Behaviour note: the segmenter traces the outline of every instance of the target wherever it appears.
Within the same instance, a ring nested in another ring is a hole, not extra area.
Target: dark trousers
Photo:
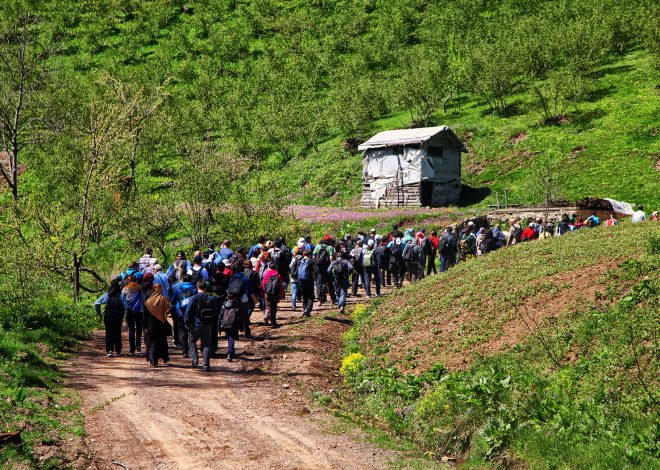
[[[184,336],[185,340],[182,342],[179,332],[180,323],[175,319],[177,319],[177,315],[174,308],[171,308],[170,313],[173,319],[173,340],[175,345],[180,347],[185,345],[186,351],[188,343],[187,338],[187,329]]]
[[[326,302],[328,293],[330,297],[332,302],[336,304],[336,294],[334,286],[333,278],[326,270],[322,269],[316,274],[316,295],[317,299],[321,302]]]
[[[251,324],[251,313],[252,309],[249,302],[244,302],[246,303],[241,302],[239,308],[240,316],[240,320],[244,334],[247,337],[251,336],[250,326]]]
[[[126,321],[128,329],[129,349],[129,353],[134,353],[136,349],[141,349],[142,342],[143,312],[136,312],[131,309],[127,309],[126,317]]]
[[[185,355],[189,354],[188,330],[184,322],[184,317],[175,317],[173,332],[175,340],[181,345],[182,349],[182,354]]]
[[[277,325],[277,320],[276,320],[279,297],[266,294],[265,299],[266,306],[265,317],[269,319],[271,326]]]
[[[308,280],[304,280],[300,282],[300,291],[302,291],[303,307],[303,314],[306,316],[310,316],[313,308],[314,298],[314,282],[310,279]]]
[[[407,263],[407,268],[409,279],[411,283],[419,280],[423,278],[423,265],[419,262],[412,261]]]
[[[216,354],[218,349],[219,335],[219,313],[216,313],[213,318],[212,325],[212,334],[211,345],[213,354]],[[226,302],[227,298],[223,296],[218,298],[218,305],[222,306]]]
[[[376,288],[376,295],[379,296],[381,295],[381,282],[379,273],[379,269],[376,267],[365,267],[364,270],[364,282],[366,295],[370,297],[371,295],[371,281],[373,277]]]
[[[440,260],[440,272],[444,272],[448,270],[448,269],[456,264],[456,258],[455,256],[453,257],[441,255]]]
[[[391,270],[387,269],[388,268],[386,268],[380,269],[380,273],[379,271],[382,286],[391,286],[392,284],[392,275]]]
[[[357,295],[357,293],[359,285],[359,281],[362,280],[363,285],[365,284],[364,279],[364,268],[362,267],[356,267],[358,268],[354,268],[352,276],[352,294],[353,296]]]
[[[123,316],[116,319],[112,319],[104,318],[105,331],[106,349],[108,353],[112,352],[121,353],[122,347],[122,342],[121,333],[123,320]]]
[[[189,346],[193,365],[197,367],[199,358],[198,354],[197,341],[201,339],[201,346],[203,358],[203,366],[206,367],[210,366],[212,339],[213,325],[210,323],[206,323],[201,326],[192,326],[189,331]]]
[[[396,287],[401,287],[403,282],[404,276],[404,272],[400,265],[399,264],[395,264],[390,266],[390,272],[392,273],[393,281],[393,282]]]
[[[436,252],[433,252],[427,256],[427,270],[425,274],[430,275],[432,271],[435,274],[437,274],[436,259]]]

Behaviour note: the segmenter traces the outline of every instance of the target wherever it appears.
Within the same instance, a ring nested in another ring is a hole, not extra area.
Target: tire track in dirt
[[[369,445],[361,435],[334,434],[328,431],[335,419],[322,411],[309,409],[310,405],[294,384],[299,376],[309,388],[322,390],[332,380],[324,378],[331,356],[326,352],[329,345],[319,330],[333,329],[328,335],[336,336],[346,325],[330,322],[325,326],[300,321],[300,313],[283,308],[280,317],[284,326],[276,331],[260,325],[253,328],[254,341],[241,340],[237,346],[239,360],[229,363],[223,359],[212,360],[213,371],[209,373],[189,368],[189,359],[182,358],[177,349],[170,348],[171,364],[150,370],[144,355],[106,358],[104,354],[103,331],[96,331],[91,341],[84,344],[76,364],[69,371],[69,386],[79,390],[83,400],[86,435],[84,441],[89,456],[85,466],[97,469],[113,469],[122,468],[112,462],[118,462],[131,469],[221,469],[225,468],[352,469],[384,468],[394,453]],[[327,315],[331,311],[324,308],[313,315]],[[226,341],[220,339],[220,352],[226,351]],[[278,348],[291,352],[282,356]],[[258,320],[261,313],[255,312],[253,319]]]

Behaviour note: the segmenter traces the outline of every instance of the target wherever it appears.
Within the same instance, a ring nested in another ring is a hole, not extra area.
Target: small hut
[[[458,203],[461,185],[461,152],[466,152],[465,147],[450,128],[446,126],[396,130],[380,132],[359,146],[358,150],[363,152],[363,187],[361,205],[369,208],[392,207],[437,207]]]

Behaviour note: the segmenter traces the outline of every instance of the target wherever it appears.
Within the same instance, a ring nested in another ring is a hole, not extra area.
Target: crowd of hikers
[[[172,346],[180,349],[184,358],[191,358],[191,367],[199,367],[198,341],[201,347],[203,369],[209,372],[211,357],[217,355],[219,336],[223,331],[227,338],[227,360],[232,361],[235,356],[235,343],[241,335],[251,338],[252,315],[257,308],[263,315],[264,324],[278,329],[278,304],[285,299],[285,294],[289,289],[292,311],[302,311],[303,318],[311,316],[315,301],[322,305],[329,301],[343,313],[349,296],[381,297],[383,287],[401,288],[404,282],[414,282],[439,271],[443,272],[455,265],[510,245],[566,234],[585,227],[610,226],[619,223],[613,215],[602,223],[595,213],[585,219],[567,214],[551,222],[538,219],[522,224],[516,219],[510,219],[506,232],[498,226],[490,228],[478,227],[474,221],[448,226],[440,235],[435,231],[407,229],[404,234],[396,224],[388,234],[379,236],[373,228],[370,233],[346,234],[338,239],[328,235],[313,243],[311,236],[301,237],[291,249],[283,237],[270,241],[263,236],[252,247],[234,247],[227,239],[217,249],[212,243],[189,258],[181,250],[165,271],[150,249],[110,283],[110,289],[95,302],[95,309],[105,325],[107,357],[114,357],[122,352],[122,324],[126,321],[130,355],[141,351],[144,343],[147,358],[152,368],[169,361],[167,336],[173,336]],[[632,222],[645,222],[646,216],[641,209],[632,216]],[[652,220],[659,219],[656,211]]]

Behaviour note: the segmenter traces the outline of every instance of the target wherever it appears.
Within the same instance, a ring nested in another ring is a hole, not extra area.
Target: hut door
[[[420,202],[422,206],[428,207],[432,207],[432,200],[434,185],[433,181],[420,181]]]

